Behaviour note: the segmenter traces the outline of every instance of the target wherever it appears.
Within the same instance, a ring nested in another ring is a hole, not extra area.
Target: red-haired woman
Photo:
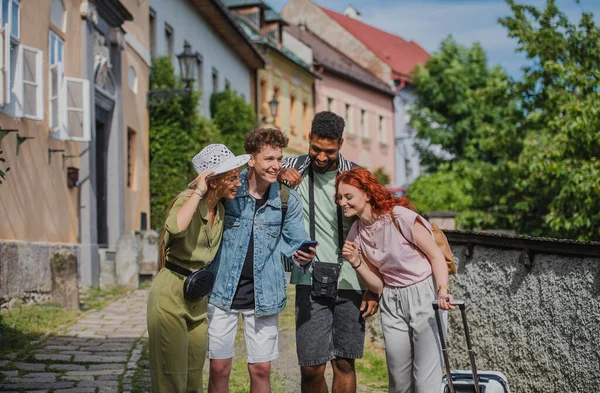
[[[432,304],[436,297],[436,284],[438,304],[443,310],[454,308],[448,289],[447,265],[442,253],[434,241],[430,224],[411,209],[406,198],[398,198],[389,191],[366,169],[356,168],[338,175],[336,182],[336,201],[343,208],[345,217],[357,216],[343,248],[343,255],[356,271],[363,282],[371,291],[382,294],[380,308],[389,378],[389,393],[430,393],[439,391],[442,377],[439,341]]]

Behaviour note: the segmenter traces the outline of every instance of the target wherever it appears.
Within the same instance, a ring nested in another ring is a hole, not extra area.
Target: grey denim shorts
[[[365,334],[365,321],[360,312],[360,306],[364,292],[348,290],[339,290],[337,298],[311,298],[311,286],[301,285],[296,285],[296,340],[298,361],[300,366],[314,366],[324,364],[333,359],[339,358],[354,359],[363,357]]]

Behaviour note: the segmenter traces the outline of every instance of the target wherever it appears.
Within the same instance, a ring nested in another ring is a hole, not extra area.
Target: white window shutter
[[[3,98],[4,105],[10,104],[11,100],[10,84],[11,80],[11,56],[10,33],[10,24],[6,22],[2,30],[3,46],[2,48],[3,52],[3,62],[4,68],[3,72],[4,76],[3,84],[3,88],[1,91]]]
[[[83,142],[87,142],[91,140],[90,101],[89,97],[90,93],[89,81],[84,79],[64,77],[63,90],[64,109],[62,123],[66,130],[68,140]]]
[[[5,105],[6,92],[5,87],[5,74],[6,70],[5,53],[4,49],[5,45],[5,29],[0,27],[0,107],[6,106]],[[0,26],[2,26],[2,21],[0,16]]]
[[[43,52],[38,49],[26,46],[22,46],[23,54],[23,104],[23,115],[37,120],[42,120],[44,112],[43,89]]]
[[[14,118],[21,118],[23,115],[23,50],[23,46],[18,44],[17,51],[17,56],[16,61],[15,74],[13,79],[12,92],[12,96],[14,99]]]

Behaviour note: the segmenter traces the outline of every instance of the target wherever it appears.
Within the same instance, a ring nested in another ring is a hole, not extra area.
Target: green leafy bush
[[[174,96],[160,105],[149,108],[150,120],[150,162],[151,224],[152,228],[160,230],[164,224],[166,216],[166,209],[173,198],[187,187],[188,183],[196,176],[191,160],[203,147],[219,138],[219,131],[211,121],[200,116],[196,110],[201,94],[197,91],[193,91],[188,95]],[[167,57],[153,59],[151,70],[150,89],[183,89],[183,84],[175,75],[173,66]]]
[[[220,142],[225,144],[234,154],[242,154],[245,152],[243,147],[246,134],[257,126],[255,111],[251,104],[246,103],[243,97],[231,90],[228,89],[212,95],[210,101],[210,108],[212,120],[220,132]]]

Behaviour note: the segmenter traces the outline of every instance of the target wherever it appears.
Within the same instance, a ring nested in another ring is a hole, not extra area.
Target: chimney
[[[356,20],[360,20],[361,13],[351,5],[348,5],[345,9],[343,13],[346,16]]]

